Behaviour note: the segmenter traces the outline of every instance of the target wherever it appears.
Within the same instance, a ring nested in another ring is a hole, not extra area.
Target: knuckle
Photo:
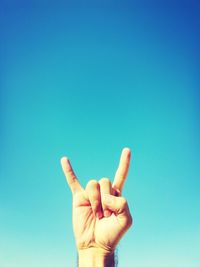
[[[94,181],[93,179],[89,181],[86,187],[86,191],[88,195],[91,202],[94,202],[95,200],[99,201],[100,197],[100,187],[99,183],[95,180]]]
[[[91,179],[87,184],[86,188],[87,188],[90,187],[88,188],[93,187],[97,187],[98,186],[98,182],[94,179]]]
[[[110,182],[110,180],[109,179],[104,177],[105,178],[101,178],[99,182],[103,184],[109,184]]]
[[[94,179],[91,179],[89,182],[90,185],[97,185],[98,183],[98,181]]]

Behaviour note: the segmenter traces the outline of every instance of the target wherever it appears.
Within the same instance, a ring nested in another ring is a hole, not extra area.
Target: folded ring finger
[[[112,185],[109,179],[107,178],[103,178],[99,181],[100,187],[101,196],[103,196],[105,194],[110,194],[108,195],[112,194]],[[104,217],[109,217],[112,213],[111,211],[105,208],[103,204],[102,205]],[[102,200],[102,197],[101,198]]]

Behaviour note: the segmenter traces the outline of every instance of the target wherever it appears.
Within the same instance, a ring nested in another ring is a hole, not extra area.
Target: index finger
[[[120,192],[121,193],[127,176],[130,164],[131,152],[132,151],[128,148],[124,148],[122,151],[120,160],[118,168],[116,172],[115,177],[113,183],[113,188]]]
[[[71,190],[73,194],[77,193],[78,191],[82,190],[82,188],[73,170],[69,160],[67,157],[63,157],[62,159],[61,157],[61,165],[64,173],[66,177],[66,179]]]

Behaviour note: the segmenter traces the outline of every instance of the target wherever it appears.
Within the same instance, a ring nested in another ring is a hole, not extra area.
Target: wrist
[[[89,248],[85,249],[82,249],[78,251],[78,266],[81,267],[113,267],[115,266],[114,259],[114,251],[112,252],[106,251],[100,248]]]

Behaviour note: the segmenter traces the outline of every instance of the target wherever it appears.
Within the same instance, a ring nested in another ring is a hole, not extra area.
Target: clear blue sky
[[[58,1],[45,2],[13,1],[1,2],[0,19],[0,47],[1,51],[0,68],[0,199],[0,267],[55,267],[76,266],[76,253],[71,224],[71,195],[60,167],[60,157],[66,155],[70,158],[81,184],[85,185],[90,178],[99,179],[106,176],[112,179],[123,147],[128,145],[132,150],[132,166],[123,192],[129,202],[134,219],[134,226],[123,239],[118,249],[119,267],[200,267],[200,193],[200,82],[199,75],[200,65],[199,48],[200,8],[193,1],[183,2],[170,1],[166,4],[156,1],[152,4],[148,1],[141,4],[126,2],[117,4],[112,1],[91,3]]]

